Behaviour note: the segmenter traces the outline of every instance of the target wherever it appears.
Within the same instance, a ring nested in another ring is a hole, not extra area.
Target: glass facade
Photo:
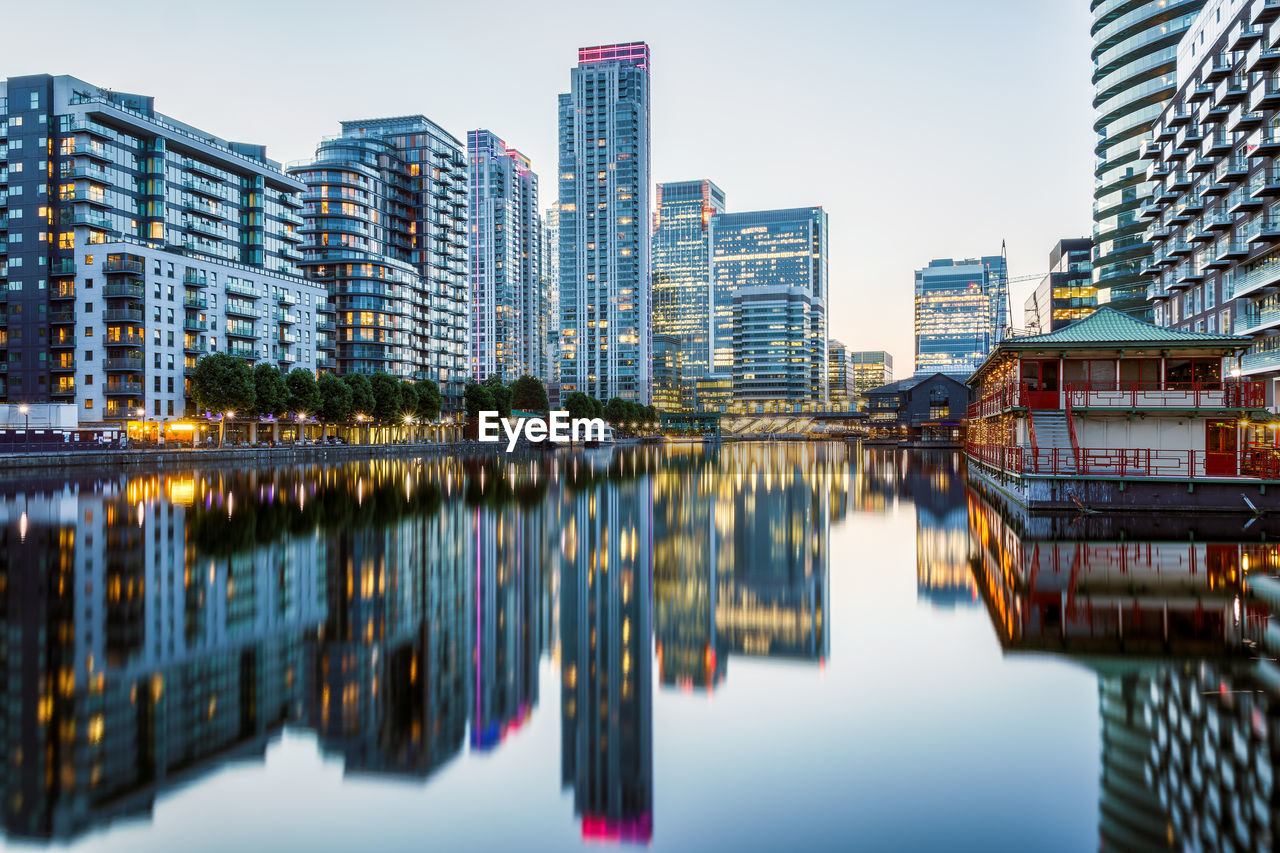
[[[1191,25],[1205,0],[1091,0],[1091,25],[1096,145],[1094,208],[1094,279],[1100,302],[1143,319],[1150,319],[1150,308],[1140,271],[1151,252],[1137,208],[1149,191],[1140,157],[1140,147],[1168,98],[1174,93],[1178,41]]]
[[[672,335],[677,341],[681,384],[678,396],[683,407],[693,408],[697,381],[711,371],[711,285],[710,240],[712,216],[725,212],[724,192],[709,180],[659,184],[657,188],[656,213],[653,237],[653,334]]]
[[[971,373],[1001,339],[1003,328],[998,322],[1000,317],[1007,317],[1008,277],[1004,259],[999,256],[985,256],[979,259],[961,260],[944,259],[931,261],[928,267],[915,272],[915,372],[930,374],[940,372],[959,376]]]
[[[304,214],[306,220],[303,268],[309,278],[326,286],[337,313],[336,372],[387,372],[409,380],[432,379],[440,386],[447,410],[460,408],[467,372],[467,163],[461,143],[422,115],[342,122],[342,135],[321,141],[313,161],[291,167],[290,173],[307,184]]]
[[[893,361],[891,354],[885,351],[856,351],[849,353],[849,369],[852,374],[855,395],[860,398],[866,391],[894,382]]]
[[[712,352],[714,372],[732,374],[735,399],[745,402],[827,403],[828,357],[828,318],[827,213],[819,207],[721,214],[712,217]]]
[[[176,419],[188,414],[187,377],[201,354],[224,351],[280,366],[318,368],[327,340],[321,315],[327,310],[325,293],[300,278],[301,183],[286,176],[260,145],[229,142],[154,111],[154,98],[104,89],[68,76],[33,75],[0,81],[0,373],[0,402],[74,403],[81,423],[147,418]]]
[[[830,404],[834,407],[848,407],[855,396],[853,385],[853,373],[850,368],[848,349],[842,342],[831,338],[828,348],[828,395]]]
[[[1098,307],[1097,292],[1092,279],[1092,240],[1088,238],[1060,240],[1050,253],[1048,273],[1029,297],[1024,306],[1024,328],[1030,334],[1047,334],[1091,314]]]
[[[542,237],[538,203],[538,179],[528,158],[485,129],[468,132],[468,156],[470,164],[470,271],[471,293],[470,338],[472,377],[478,382],[496,374],[508,383],[527,373],[545,380],[544,349],[547,335],[541,260]]]
[[[646,404],[650,401],[651,338],[650,277],[650,170],[649,47],[642,42],[579,49],[578,66],[572,70],[571,92],[559,96],[559,196],[561,380],[562,393],[581,391],[600,399],[618,398]]]

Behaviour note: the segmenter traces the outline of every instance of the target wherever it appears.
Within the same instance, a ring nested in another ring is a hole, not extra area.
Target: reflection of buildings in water
[[[539,506],[521,512],[511,507],[494,512],[477,509],[473,513],[476,584],[474,674],[475,693],[471,734],[472,747],[490,749],[526,722],[538,699],[538,663],[542,644],[538,632],[542,624],[541,606],[543,586],[542,546],[554,519]]]
[[[883,514],[896,505],[899,491],[899,455],[906,457],[895,448],[869,447],[864,450],[854,466],[850,499],[856,512]]]
[[[606,486],[588,486],[567,497],[561,514],[563,554],[561,574],[562,783],[574,789],[575,813],[581,815],[584,838],[646,841],[652,837],[653,820],[651,643],[653,498],[650,478],[644,476],[623,489]]]
[[[655,627],[661,683],[712,689],[725,677],[729,653],[819,661],[828,654],[828,536],[832,517],[843,513],[850,482],[850,462],[844,445],[748,444],[708,452],[699,448],[674,450],[654,479],[655,535]]]
[[[1280,546],[1260,541],[1240,542],[1240,519],[1135,517],[1064,519],[1010,515],[978,493],[970,491],[968,501],[975,579],[1006,650],[1051,650],[1073,655],[1098,673],[1103,771],[1099,788],[1100,847],[1110,850],[1195,849],[1277,849],[1280,799],[1274,793],[1280,725],[1276,694],[1257,677],[1261,666],[1247,640],[1261,636],[1269,620],[1267,610],[1246,595],[1248,576],[1280,566]]]
[[[945,451],[920,451],[904,455],[902,491],[910,497],[916,508],[917,597],[938,606],[953,607],[977,602],[977,592],[970,567],[964,480],[961,453]]]
[[[192,479],[161,477],[119,478],[89,488],[0,497],[0,676],[7,690],[0,714],[0,778],[6,831],[15,837],[68,839],[112,817],[148,814],[158,792],[232,756],[263,753],[267,738],[295,713],[302,700],[303,636],[323,620],[323,543],[313,536],[291,536],[247,554],[198,557],[187,535],[192,498],[207,497]]]
[[[724,453],[726,469],[718,479],[713,530],[719,545],[716,555],[715,629],[728,653],[820,660],[828,654],[828,583],[831,471],[822,455],[824,446],[782,444],[761,446],[735,446]]]

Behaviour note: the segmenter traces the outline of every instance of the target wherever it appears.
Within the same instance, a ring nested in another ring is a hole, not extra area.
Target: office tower
[[[683,410],[681,391],[685,383],[681,368],[682,354],[679,338],[674,335],[654,333],[652,341],[652,396],[653,404],[659,411],[674,412]]]
[[[847,407],[855,397],[853,382],[854,375],[850,368],[849,353],[844,343],[831,338],[828,347],[828,392],[829,402],[832,406]]]
[[[472,378],[478,382],[496,374],[508,384],[525,373],[545,379],[544,366],[546,335],[541,253],[541,226],[538,204],[538,180],[528,158],[487,130],[469,131],[467,139],[470,176],[470,255],[469,262],[471,294],[470,339]]]
[[[1212,0],[1186,36],[1178,51],[1178,88],[1152,126],[1152,137],[1142,148],[1152,193],[1141,209],[1153,251],[1142,272],[1149,283],[1154,323],[1185,331],[1248,335],[1255,341],[1238,363],[1239,373],[1264,385],[1267,405],[1274,412],[1280,403],[1280,297],[1275,293],[1280,282],[1280,210],[1273,203],[1280,194],[1280,84],[1276,76],[1280,62],[1265,35],[1269,23],[1280,19],[1280,9],[1273,4],[1244,4]]]
[[[289,367],[316,369],[326,339],[321,333],[326,294],[299,276],[300,184],[284,175],[262,146],[229,142],[156,112],[152,97],[111,91],[68,76],[33,75],[0,80],[0,295],[5,308],[0,333],[0,402],[75,403],[80,422],[180,417],[188,412],[186,378],[202,353],[219,351]]]
[[[579,49],[570,92],[559,96],[559,162],[561,338],[561,383],[563,394],[580,391],[603,400],[614,397],[646,404],[650,401],[650,180],[649,47],[640,42]]]
[[[1049,271],[1026,300],[1024,307],[1024,329],[1031,334],[1047,334],[1091,314],[1098,306],[1096,289],[1092,279],[1092,240],[1088,238],[1062,239],[1052,248],[1049,257]]]
[[[1091,26],[1096,146],[1094,205],[1094,279],[1100,302],[1143,319],[1151,319],[1141,269],[1150,255],[1137,209],[1148,192],[1138,151],[1163,103],[1173,94],[1176,47],[1203,5],[1205,0],[1150,0],[1135,2],[1106,2],[1090,0],[1093,21]]]
[[[966,376],[974,370],[1000,339],[1002,332],[997,319],[1008,310],[996,306],[1007,301],[1008,276],[1004,259],[1000,256],[985,256],[979,259],[959,260],[945,259],[935,260],[915,274],[915,372],[931,374],[937,372]]]
[[[855,396],[860,397],[868,391],[894,381],[893,362],[891,354],[885,351],[858,351],[849,353],[849,370],[852,375]]]
[[[289,173],[307,184],[306,224],[302,266],[308,278],[327,288],[337,316],[336,373],[384,371],[408,380],[431,379],[439,385],[448,411],[460,408],[467,372],[467,163],[461,143],[427,118],[416,115],[341,122],[342,135],[320,141],[313,161],[291,167]]]
[[[712,301],[711,286],[710,241],[712,216],[726,211],[724,191],[708,180],[658,184],[653,239],[653,333],[675,336],[678,346],[682,384],[679,389],[680,405],[692,409],[695,382],[711,372],[710,330]]]
[[[712,352],[714,372],[732,374],[734,400],[746,403],[776,402],[783,405],[827,403],[828,322],[827,317],[828,277],[827,215],[821,207],[778,210],[719,214],[712,217],[712,287],[713,297]]]

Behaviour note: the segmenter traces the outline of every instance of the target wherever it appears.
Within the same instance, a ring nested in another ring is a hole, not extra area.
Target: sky
[[[899,378],[910,374],[913,360],[913,271],[935,258],[995,255],[1006,240],[1012,276],[1043,273],[1056,240],[1090,234],[1093,146],[1087,0],[796,0],[786,3],[751,0],[651,0],[647,3],[390,0],[225,0],[219,3],[68,0],[58,4],[0,0],[3,42],[0,77],[40,73],[69,74],[103,87],[155,96],[156,110],[226,139],[266,144],[269,157],[284,163],[310,157],[319,138],[338,133],[340,120],[423,113],[464,142],[469,129],[487,128],[532,158],[545,207],[556,199],[556,94],[567,90],[579,46],[646,40],[652,51],[652,169],[655,182],[710,178],[725,190],[729,211],[822,205],[830,221],[830,334],[855,350],[889,349]],[[1019,327],[1031,282],[1014,288],[1012,324]]]

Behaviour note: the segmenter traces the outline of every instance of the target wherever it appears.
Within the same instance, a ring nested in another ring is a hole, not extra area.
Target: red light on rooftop
[[[579,65],[614,61],[632,64],[642,68],[648,68],[650,58],[648,45],[642,42],[598,46],[579,48],[578,57]]]
[[[584,840],[598,842],[637,842],[646,844],[652,840],[652,814],[646,813],[634,818],[614,818],[598,815],[584,815],[582,819],[582,836]]]

